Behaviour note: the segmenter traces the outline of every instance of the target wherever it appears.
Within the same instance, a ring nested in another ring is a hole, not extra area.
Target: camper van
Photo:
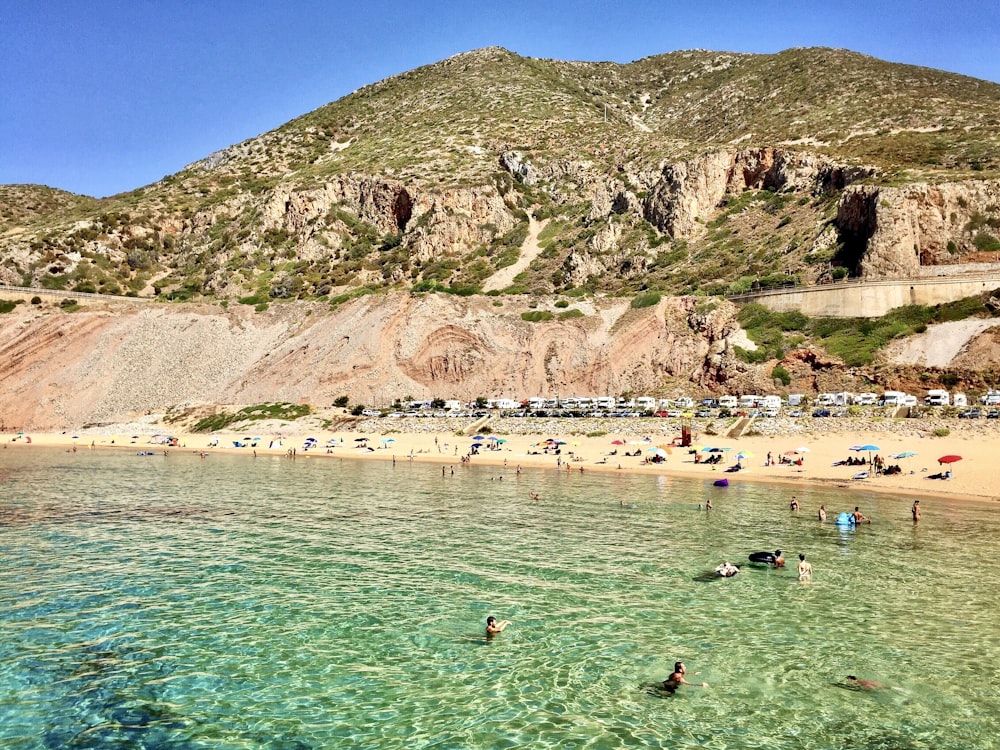
[[[947,390],[939,389],[930,389],[924,399],[924,403],[929,406],[949,406],[951,402],[950,395]]]
[[[767,395],[760,400],[759,404],[763,409],[775,411],[781,408],[782,404],[781,397],[776,395]]]
[[[880,402],[884,406],[902,406],[906,405],[908,393],[897,391],[885,391]]]
[[[762,397],[758,395],[742,395],[739,400],[739,408],[755,408]]]
[[[642,411],[653,412],[656,408],[657,400],[651,397],[643,396],[635,399],[635,407]]]
[[[982,404],[988,406],[995,406],[1000,405],[1000,391],[990,389],[980,399]]]
[[[735,396],[727,395],[723,395],[718,398],[718,407],[726,409],[731,409],[736,408],[739,402]]]
[[[856,394],[854,397],[854,404],[864,406],[873,406],[878,404],[878,395],[875,393],[866,393]]]

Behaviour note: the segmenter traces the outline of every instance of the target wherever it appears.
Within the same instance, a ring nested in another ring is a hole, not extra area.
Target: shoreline
[[[749,482],[805,491],[810,488],[964,501],[997,502],[1000,493],[989,491],[994,448],[1000,446],[1000,434],[984,433],[982,427],[943,437],[898,432],[849,430],[749,436],[735,439],[703,434],[691,448],[671,445],[676,429],[668,424],[621,425],[622,432],[577,435],[580,425],[574,420],[545,420],[545,424],[516,424],[526,432],[483,432],[482,442],[460,433],[466,431],[469,424],[429,425],[413,419],[403,423],[368,420],[351,431],[331,431],[295,424],[257,425],[255,429],[201,434],[169,432],[179,440],[175,447],[153,442],[154,434],[168,434],[156,425],[120,425],[115,433],[108,429],[0,435],[2,448],[52,447],[72,451],[99,449],[261,456],[307,458],[333,458],[388,461],[414,461],[457,467],[476,441],[483,447],[468,459],[472,464],[499,468],[512,475],[518,468],[663,476],[711,481],[725,477],[732,483]],[[866,459],[876,454],[903,469],[900,474],[852,480],[852,476],[871,467],[833,464],[849,457]],[[700,458],[711,455],[704,448],[716,447],[722,461],[715,467],[695,462],[694,450]],[[961,462],[940,466],[936,459],[947,454],[961,455]],[[936,481],[929,476],[951,469],[952,478]],[[742,452],[742,471],[726,472]],[[851,446],[878,445],[878,451],[850,451]],[[889,455],[907,451],[914,456],[890,460]],[[658,449],[663,462],[648,462]],[[311,447],[305,448],[307,436],[316,438]],[[551,439],[561,441],[557,446],[543,442]],[[777,463],[782,458],[803,463]],[[768,452],[775,462],[765,466]]]

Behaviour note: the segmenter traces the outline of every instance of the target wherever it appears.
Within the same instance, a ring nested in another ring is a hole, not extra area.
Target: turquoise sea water
[[[428,464],[196,455],[138,456],[125,452],[53,452],[0,450],[0,747],[7,748],[871,748],[995,748],[1000,731],[1000,609],[996,593],[1000,506],[923,501],[924,519],[912,524],[909,499],[799,490],[802,512],[788,512],[789,489],[737,483],[724,490],[689,481],[612,474],[508,471],[455,465],[455,475]],[[726,558],[741,565],[750,551],[784,549],[789,570],[750,567],[728,581],[705,575]],[[848,532],[814,520],[820,502],[834,515],[859,503],[876,523]],[[662,698],[641,684],[666,678],[675,660],[685,660],[690,680],[709,682]],[[802,550],[816,567],[813,582],[798,582],[793,565]],[[489,642],[482,632],[488,614],[515,622]],[[878,690],[846,689],[847,673],[882,683]],[[709,513],[697,509],[708,496],[717,506]]]

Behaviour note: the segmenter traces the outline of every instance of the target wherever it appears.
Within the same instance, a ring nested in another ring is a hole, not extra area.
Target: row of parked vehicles
[[[510,399],[492,399],[472,405],[454,401],[438,402],[433,409],[430,402],[414,402],[406,404],[403,411],[385,412],[373,409],[364,409],[363,416],[411,417],[436,416],[482,417],[498,411],[513,417],[631,417],[652,416],[666,418],[690,417],[707,418],[735,416],[776,417],[783,413],[793,417],[806,416],[804,409],[809,400],[802,394],[791,394],[787,396],[746,394],[741,396],[724,395],[696,400],[690,397],[667,399],[640,397],[628,399],[609,397],[585,398],[532,398],[525,401]],[[811,400],[814,417],[846,416],[848,406],[903,407],[917,406],[920,402],[916,396],[900,391],[887,390],[880,394],[872,392],[856,394],[848,392],[821,393]],[[965,393],[952,394],[942,389],[930,389],[922,399],[925,406],[951,406],[961,408],[959,418],[1000,418],[1000,390],[990,390],[979,399],[982,406],[996,409],[968,408],[968,399]]]

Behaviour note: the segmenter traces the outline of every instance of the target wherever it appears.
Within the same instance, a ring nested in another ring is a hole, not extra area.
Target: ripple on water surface
[[[420,464],[246,458],[6,451],[1,457],[7,499],[0,506],[0,738],[3,747],[176,747],[199,748],[433,747],[994,748],[1000,705],[995,689],[1000,650],[998,607],[990,584],[998,522],[993,507],[927,502],[923,522],[913,526],[905,499],[797,491],[804,510],[791,515],[781,489],[735,485],[723,491],[697,483],[645,477],[529,472],[497,479],[498,469],[457,468],[454,477]],[[804,550],[817,570],[812,582],[800,583],[793,572],[745,565],[741,574],[725,581],[708,574],[725,558],[742,565],[749,551],[779,547],[791,562]],[[830,510],[861,502],[877,522],[850,532],[814,520],[812,510],[822,501]],[[676,659],[686,660],[691,680],[711,683],[666,697],[642,685],[664,679]],[[482,630],[488,613],[515,621],[503,634],[487,641]],[[848,672],[880,682],[881,690],[847,690]],[[697,509],[709,494],[717,508],[708,513]]]

